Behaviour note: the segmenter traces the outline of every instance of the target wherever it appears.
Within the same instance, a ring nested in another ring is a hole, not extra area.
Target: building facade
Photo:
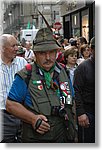
[[[50,26],[54,26],[53,25],[56,21],[60,21],[62,17],[60,17],[60,9],[59,5],[56,5],[56,1],[47,1],[43,2],[41,1],[37,1],[37,2],[33,0],[34,1],[26,2],[22,2],[24,1],[18,2],[4,2],[4,15],[3,32],[5,33],[9,33],[11,34],[17,31],[20,33],[20,30],[28,28],[29,25],[29,28],[33,28],[34,25],[36,29],[37,28],[40,29],[41,27],[45,27],[46,25],[42,17],[38,12],[38,10],[42,13],[48,22]]]
[[[64,33],[64,37],[69,39],[69,38],[73,37],[77,37],[82,36],[86,38],[88,42],[89,42],[92,37],[95,36],[95,1],[85,1],[87,0],[79,1],[73,0],[69,2],[68,1],[63,4],[64,5],[66,5],[66,9],[64,6],[65,9],[63,11],[63,7],[61,5],[62,9],[61,9],[63,20],[63,25]]]
[[[64,38],[66,38],[84,36],[87,40],[88,42],[95,34],[95,1],[93,0],[87,1],[89,0],[53,0],[49,1],[45,0],[41,0],[35,1],[37,0],[33,0],[28,3],[22,1],[20,2],[10,1],[2,3],[4,4],[3,11],[4,9],[4,14],[3,19],[4,17],[3,26],[3,32],[5,33],[9,33],[11,34],[17,31],[20,33],[20,30],[25,29],[26,29],[28,25],[31,29],[34,26],[39,29],[46,26],[46,25],[42,17],[38,12],[37,10],[41,10],[40,11],[44,16],[52,28],[55,22],[59,22],[62,24],[62,28],[59,31],[60,34],[64,36]]]

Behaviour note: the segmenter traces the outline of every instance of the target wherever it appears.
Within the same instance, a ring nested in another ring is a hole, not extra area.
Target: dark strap
[[[29,53],[27,57],[28,58],[31,52],[30,50]]]

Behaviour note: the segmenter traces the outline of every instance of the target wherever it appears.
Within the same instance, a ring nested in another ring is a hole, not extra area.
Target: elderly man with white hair
[[[27,63],[25,59],[17,56],[16,57],[18,49],[17,41],[13,35],[8,34],[4,34],[0,36],[0,108],[2,116],[2,121],[1,125],[3,129],[1,140],[1,143],[9,143],[20,142],[20,138],[21,134],[20,129],[21,124],[19,119],[15,118],[14,116],[9,114],[6,110],[6,105],[5,107],[6,101],[6,99],[9,91],[11,87],[12,83],[14,79],[15,73],[23,68]]]

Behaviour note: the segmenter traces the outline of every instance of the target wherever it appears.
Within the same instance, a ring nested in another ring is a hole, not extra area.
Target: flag
[[[31,21],[28,21],[27,28],[27,29],[31,29],[30,22]]]

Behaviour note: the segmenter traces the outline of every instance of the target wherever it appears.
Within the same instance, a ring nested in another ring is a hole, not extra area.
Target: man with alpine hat
[[[8,112],[23,120],[23,130],[22,141],[26,143],[61,143],[72,142],[74,137],[73,122],[73,120],[71,112],[72,102],[72,98],[70,92],[68,81],[68,78],[65,71],[56,61],[56,54],[59,47],[56,41],[53,37],[53,35],[49,28],[43,28],[38,31],[35,42],[34,51],[36,59],[36,62],[30,64],[16,74],[15,79],[11,88],[7,99],[6,108]],[[29,78],[29,83],[28,81]]]

